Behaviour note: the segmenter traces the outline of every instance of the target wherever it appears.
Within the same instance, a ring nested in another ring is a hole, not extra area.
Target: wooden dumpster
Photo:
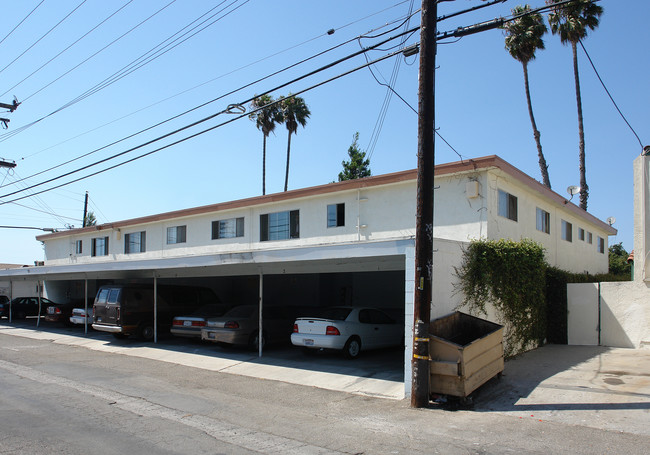
[[[456,312],[434,320],[430,324],[430,339],[429,348],[431,360],[430,367],[430,394],[441,394],[462,397],[466,397],[483,384],[496,375],[500,375],[504,371],[503,326],[460,312]]]

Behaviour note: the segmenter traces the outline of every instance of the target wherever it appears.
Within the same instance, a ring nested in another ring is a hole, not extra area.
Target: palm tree
[[[289,94],[288,98],[282,98],[281,107],[283,119],[288,131],[287,156],[284,191],[286,192],[288,188],[288,184],[290,157],[291,135],[296,134],[299,125],[304,128],[311,113],[303,98]]]
[[[278,103],[269,95],[262,95],[254,99],[251,103],[251,108],[253,111],[249,116],[250,119],[256,122],[256,127],[263,132],[263,159],[262,184],[263,196],[265,193],[266,159],[266,140],[270,133],[274,131],[276,124],[282,122],[282,115]]]
[[[528,63],[535,58],[535,53],[537,49],[544,49],[543,35],[547,32],[547,28],[540,13],[535,13],[523,16],[503,26],[506,35],[505,40],[505,47],[513,58],[522,63],[524,76],[525,90],[530,119],[537,148],[539,164],[544,186],[551,188],[547,164],[542,149],[540,138],[540,133],[537,128],[533,112],[529,87],[528,68]],[[512,9],[512,15],[517,16],[530,12],[530,6],[527,4],[523,6],[517,6]]]
[[[582,109],[577,54],[577,43],[587,36],[587,29],[594,30],[599,24],[599,18],[603,12],[603,8],[590,0],[578,0],[577,2],[562,6],[555,6],[549,15],[549,22],[553,34],[559,34],[561,42],[565,44],[570,43],[572,48],[577,107],[578,113],[579,145],[580,198],[580,206],[583,210],[587,211],[588,187],[586,180],[585,146]],[[561,0],[547,0],[546,4],[553,5]]]

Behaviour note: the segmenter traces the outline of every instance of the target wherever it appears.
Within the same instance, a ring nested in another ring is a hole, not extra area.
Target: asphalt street
[[[521,362],[526,356],[507,363],[503,380],[490,382],[477,395],[473,409],[460,409],[439,404],[426,409],[413,410],[406,399],[389,399],[298,384],[302,370],[293,370],[294,382],[189,366],[172,361],[178,351],[171,352],[164,360],[124,354],[128,351],[108,352],[83,346],[97,341],[82,339],[76,344],[52,341],[61,335],[61,331],[25,331],[19,336],[14,328],[0,324],[0,385],[1,453],[89,453],[108,454],[141,453],[182,454],[217,453],[365,453],[369,454],[470,453],[646,453],[650,443],[650,432],[647,428],[650,396],[643,386],[630,384],[636,391],[620,390],[618,395],[628,401],[601,399],[600,408],[586,401],[582,404],[567,401],[572,376],[595,381],[588,363],[597,359],[612,387],[619,387],[631,379],[621,364],[607,364],[606,352],[596,350],[555,364],[555,374],[543,377],[543,364],[549,357],[533,358],[532,363]],[[645,430],[622,431],[623,420],[610,427],[572,419],[557,419],[563,413],[603,414],[608,420],[608,411],[616,411],[642,422]],[[539,391],[562,391],[556,395],[557,403],[535,404],[543,397]],[[603,390],[600,383],[592,382],[592,390]],[[335,359],[324,358],[325,363],[335,364]],[[529,366],[539,362],[538,372]],[[618,394],[597,393],[608,398]],[[561,359],[557,351],[550,356]]]

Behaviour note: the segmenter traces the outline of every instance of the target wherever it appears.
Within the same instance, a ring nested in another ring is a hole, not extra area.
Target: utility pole
[[[83,216],[82,227],[86,227],[87,218],[88,198],[89,198],[88,191],[86,191],[85,196],[84,208],[83,212]]]
[[[0,103],[0,108],[4,108],[9,110],[10,113],[13,113],[21,103],[18,102],[17,98],[14,97],[14,101],[10,104],[4,103]],[[0,122],[5,130],[6,129],[8,128],[8,124],[10,121],[10,119],[4,118],[0,118]]]
[[[437,0],[422,0],[419,77],[418,126],[418,154],[416,218],[414,311],[411,407],[419,408],[429,406],[430,363],[429,348],[429,330],[432,296],[433,266],[433,208],[435,150],[434,145],[435,123],[435,67],[437,20]]]

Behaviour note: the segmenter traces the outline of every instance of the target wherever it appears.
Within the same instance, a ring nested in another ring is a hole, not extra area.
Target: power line
[[[30,50],[56,28],[67,19],[88,0],[81,0],[83,1],[55,25],[43,35],[35,42],[2,69],[0,69],[0,74],[9,67],[19,59]]]
[[[626,118],[617,105],[602,79],[599,74],[595,66],[584,45],[580,39],[579,42],[593,69],[597,77],[608,96],[611,101],[621,117],[625,122],[636,138],[640,145],[643,150],[644,146],[635,130],[630,124]]]
[[[130,0],[122,6],[99,23],[75,41],[46,62],[37,69],[0,95],[0,97],[5,95],[17,87],[46,66],[64,53],[72,47],[94,31],[106,22],[131,3],[134,1]]]
[[[41,5],[45,0],[41,0],[41,2],[36,5],[29,14],[18,23],[1,41],[0,39],[0,44],[6,40],[11,34],[31,16],[31,14],[35,12]]]
[[[251,113],[255,113],[268,106],[267,106],[245,113],[238,115],[234,118],[185,137],[169,144],[160,147],[104,169],[95,172],[49,188],[36,192],[31,195],[23,196],[7,201],[0,202],[0,206],[47,192],[97,175],[140,159],[184,142],[226,125],[242,118],[248,117]],[[372,61],[325,80],[293,94],[291,96],[297,96],[357,71],[368,66],[393,57],[397,55],[401,55],[402,51],[395,51]],[[191,125],[193,126],[224,113],[234,113],[229,110],[234,107],[249,103],[255,98],[251,98],[238,105],[231,105],[226,109]],[[280,88],[282,88],[308,76],[308,74],[299,78],[281,85],[264,93],[265,94],[270,93]],[[319,72],[329,68],[341,62],[337,61],[328,65],[309,74]],[[49,181],[28,187],[30,188],[50,182]],[[395,39],[401,36],[400,34],[390,39]],[[341,60],[348,60],[349,56]],[[352,55],[358,55],[358,51]],[[122,155],[127,152],[117,154]],[[376,45],[379,46],[385,42]],[[279,100],[272,104],[280,102]],[[10,194],[15,194],[19,191]]]
[[[72,159],[26,177],[20,181],[32,178],[88,156],[155,128],[217,101],[269,78],[291,69],[343,46],[359,38],[360,37],[354,37],[342,43],[338,44],[318,53],[283,68],[275,72],[260,78],[202,104],[132,134]],[[168,134],[159,138],[139,146],[117,155],[120,156],[126,153],[130,152],[168,136]],[[5,197],[16,193],[11,193],[0,197]],[[381,45],[388,41],[383,41],[377,45]],[[378,29],[374,29],[367,33],[373,32]],[[361,52],[356,52],[354,56],[358,55]],[[9,185],[0,185],[1,188]],[[182,129],[175,131],[177,132],[183,131]],[[48,183],[52,180],[49,180],[43,183]],[[105,161],[101,160],[98,164]],[[208,116],[207,120],[211,119]]]

